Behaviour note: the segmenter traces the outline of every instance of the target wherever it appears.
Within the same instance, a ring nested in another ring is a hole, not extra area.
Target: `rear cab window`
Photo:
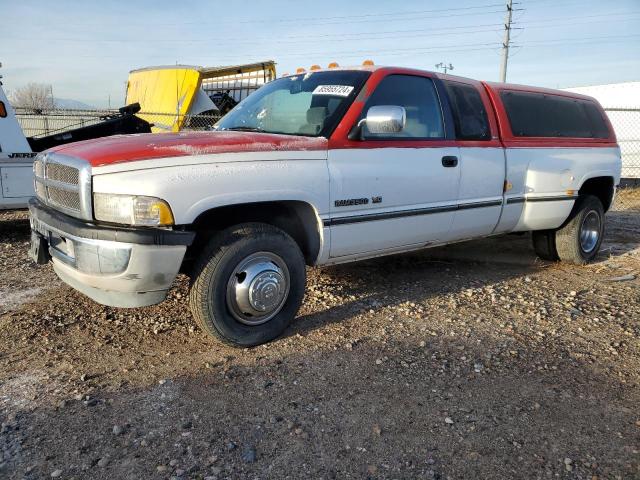
[[[491,130],[487,111],[479,91],[472,85],[454,81],[447,80],[443,82],[446,90],[453,115],[456,135],[456,139],[461,140],[491,140]]]
[[[517,138],[528,137],[553,138],[608,139],[610,135],[609,129],[601,111],[594,102],[586,99],[543,93],[510,90],[506,89],[500,92],[500,98],[504,106],[509,122],[513,136]]]

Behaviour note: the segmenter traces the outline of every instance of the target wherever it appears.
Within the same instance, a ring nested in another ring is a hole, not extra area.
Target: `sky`
[[[359,64],[370,58],[377,64],[403,66],[432,70],[441,62],[454,64],[454,74],[485,80],[498,80],[507,0],[462,0],[455,2],[424,0],[383,1],[379,0],[283,0],[261,1],[237,0],[220,1],[190,0],[0,0],[0,58],[4,87],[8,91],[31,82],[52,84],[54,97],[78,100],[96,107],[118,107],[124,104],[126,82],[129,70],[153,65],[184,64],[207,66],[231,65],[275,59],[279,75],[303,67],[336,61],[342,66]],[[507,76],[509,82],[559,88],[640,80],[640,0],[514,0],[512,44]]]

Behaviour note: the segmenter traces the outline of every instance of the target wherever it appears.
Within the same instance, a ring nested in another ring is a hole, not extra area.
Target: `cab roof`
[[[578,99],[589,100],[594,100],[593,97],[573,92],[562,90],[519,84],[484,81],[461,76],[408,67],[402,67],[383,65],[357,65],[355,66],[341,66],[329,68],[323,68],[296,73],[286,74],[282,77],[288,77],[297,75],[330,71],[365,71],[372,72],[384,70],[400,73],[418,73],[422,74],[426,73],[442,80],[456,81],[474,84],[478,86],[482,84],[488,88],[497,92],[508,90],[555,95]]]

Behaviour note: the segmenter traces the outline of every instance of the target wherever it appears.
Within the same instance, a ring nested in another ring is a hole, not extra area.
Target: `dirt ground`
[[[615,212],[608,216],[606,244],[597,263],[584,267],[541,262],[532,254],[529,236],[510,236],[323,269],[310,269],[306,300],[297,319],[283,338],[263,347],[242,350],[225,347],[201,334],[188,312],[186,279],[180,278],[166,303],[132,311],[99,306],[59,282],[49,266],[37,267],[27,259],[29,228],[25,213],[0,213],[0,477],[9,479],[70,478],[138,479],[142,478],[271,479],[391,478],[396,479],[640,479],[640,214]]]

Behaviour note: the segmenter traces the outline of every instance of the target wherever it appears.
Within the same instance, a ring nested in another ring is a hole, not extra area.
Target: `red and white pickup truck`
[[[258,345],[280,335],[297,313],[305,291],[305,266],[333,264],[511,232],[532,231],[535,250],[542,258],[583,264],[596,256],[602,240],[605,213],[611,205],[620,176],[621,160],[614,132],[601,106],[593,98],[565,92],[507,84],[487,83],[453,76],[402,68],[366,66],[355,68],[336,68],[287,76],[264,85],[225,116],[212,132],[121,136],[63,145],[38,155],[34,165],[37,198],[31,202],[32,257],[43,264],[51,259],[56,273],[68,284],[100,303],[125,308],[161,303],[180,270],[191,276],[190,307],[204,330],[225,342],[242,346]]]

